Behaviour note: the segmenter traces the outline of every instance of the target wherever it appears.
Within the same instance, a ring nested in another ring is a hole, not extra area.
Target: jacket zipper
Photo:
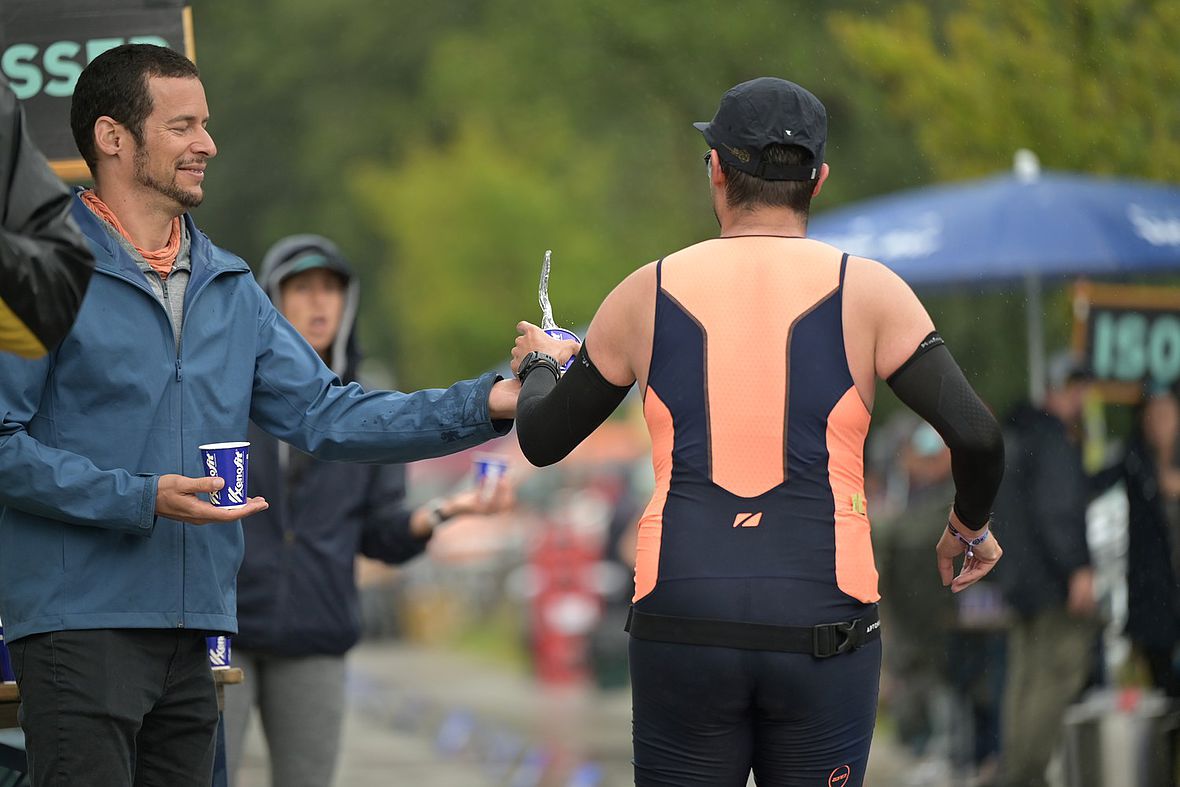
[[[163,294],[163,298],[157,296],[155,292],[148,284],[145,277],[141,282],[117,272],[96,268],[96,272],[100,272],[118,279],[147,294],[151,299],[164,313],[165,322],[173,339],[173,345],[176,352],[175,360],[176,376],[178,384],[182,377],[179,347],[180,340],[176,336],[172,323],[171,315],[167,302],[167,289],[166,280],[161,276],[161,286]],[[182,529],[181,537],[180,574],[181,578],[180,599],[180,606],[178,610],[177,628],[184,628],[184,559],[185,555],[184,542],[184,533]],[[181,462],[180,467],[183,471],[183,434],[179,442],[179,451],[181,455]],[[178,399],[182,405],[183,400],[178,387]]]
[[[208,285],[224,271],[219,269],[203,279],[195,290],[191,289],[193,282],[193,277],[190,271],[189,285],[185,293],[186,306],[182,304],[181,324],[179,334],[176,338],[176,371],[178,386],[178,418],[181,425],[179,445],[181,462],[180,466],[183,470],[183,392],[180,387],[183,378],[182,365],[182,352],[184,331],[189,314],[196,304],[197,299]],[[181,538],[182,553],[181,558],[181,597],[180,618],[178,622],[178,628],[184,629],[186,575],[185,548],[187,540],[187,528],[182,527]],[[171,314],[167,322],[171,325]],[[190,260],[192,253],[190,245]]]
[[[180,437],[178,444],[179,471],[183,474],[184,463],[183,414],[183,391],[180,384],[182,380],[181,347],[183,336],[183,305],[180,334],[174,336],[175,346],[175,361],[177,388],[177,426]],[[185,608],[185,589],[187,584],[186,567],[187,537],[187,528],[182,524],[180,535],[180,574],[181,580],[177,627],[182,629],[186,626],[184,622]],[[163,304],[169,326],[173,326],[172,317],[173,311],[166,276],[156,273],[159,277]],[[174,327],[171,332],[177,333]]]

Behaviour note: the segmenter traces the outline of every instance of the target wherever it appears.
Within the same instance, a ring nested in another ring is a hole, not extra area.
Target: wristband
[[[973,557],[973,548],[987,540],[990,534],[990,522],[986,525],[983,533],[974,539],[966,539],[949,521],[947,527],[951,534],[966,546],[966,555],[969,559]]]

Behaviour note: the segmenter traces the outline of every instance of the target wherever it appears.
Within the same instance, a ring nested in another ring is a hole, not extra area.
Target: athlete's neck
[[[789,237],[805,237],[807,222],[806,217],[791,209],[766,207],[753,210],[725,211],[718,216],[721,227],[720,238],[754,235],[767,235]]]

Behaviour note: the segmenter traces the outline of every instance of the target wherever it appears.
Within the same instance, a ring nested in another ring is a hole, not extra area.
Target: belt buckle
[[[864,632],[861,618],[853,621],[818,625],[812,627],[813,651],[813,656],[822,659],[827,658],[857,649],[863,644]]]

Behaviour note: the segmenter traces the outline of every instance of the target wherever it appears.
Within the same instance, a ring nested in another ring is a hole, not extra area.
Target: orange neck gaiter
[[[93,212],[107,222],[127,240],[162,279],[166,279],[172,268],[180,249],[181,239],[181,217],[174,217],[168,241],[163,248],[153,251],[148,251],[136,246],[111,209],[97,195],[93,190],[86,190],[81,193],[81,199]]]

